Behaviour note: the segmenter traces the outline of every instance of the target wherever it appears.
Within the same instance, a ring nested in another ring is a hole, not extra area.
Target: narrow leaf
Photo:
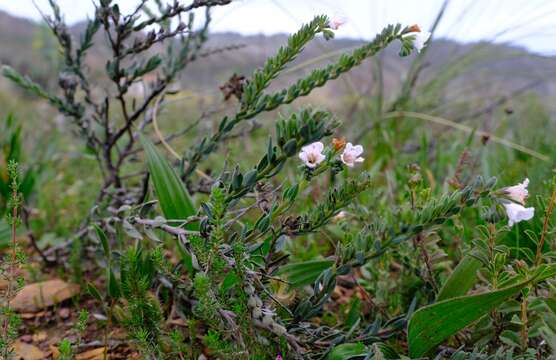
[[[95,285],[89,282],[86,285],[88,293],[97,300],[102,302],[103,301],[103,297],[95,286]]]
[[[323,271],[331,267],[335,263],[331,260],[313,260],[309,261],[291,264],[284,266],[280,272],[282,274],[286,276],[292,287],[299,287],[311,284],[316,280]]]
[[[158,151],[151,141],[141,135],[141,141],[144,147],[148,167],[159,203],[163,213],[166,219],[185,219],[194,215],[196,211],[191,198],[188,193],[183,183],[177,174],[164,157]],[[198,230],[198,224],[191,223],[185,227],[190,230]]]
[[[107,237],[105,233],[98,225],[94,224],[94,227],[98,237],[102,245],[104,253],[106,259],[110,259],[110,249]]]
[[[342,344],[335,347],[329,354],[326,359],[329,360],[346,360],[367,355],[368,354],[368,350],[364,344],[360,343],[345,343],[347,344]]]
[[[437,301],[440,301],[464,295],[472,288],[477,281],[477,271],[482,267],[482,263],[471,254],[467,254],[461,261],[450,275],[438,294]]]
[[[112,269],[109,269],[108,272],[109,277],[108,292],[109,296],[113,299],[117,299],[119,298],[121,293],[119,284]]]
[[[412,358],[416,358],[424,356],[427,352],[441,343],[450,336],[474,322],[492,310],[517,293],[532,281],[529,280],[507,288],[500,290],[477,295],[465,296],[457,297],[430,305],[422,308],[415,312],[410,321],[408,327],[408,333],[409,353]]]

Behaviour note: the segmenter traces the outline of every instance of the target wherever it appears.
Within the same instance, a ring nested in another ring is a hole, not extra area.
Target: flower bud
[[[346,142],[345,138],[341,137],[343,138],[333,138],[332,140],[332,144],[335,151],[339,151],[341,150],[345,147],[346,143]]]
[[[408,29],[408,32],[421,32],[421,30],[419,26],[416,24],[411,25]]]

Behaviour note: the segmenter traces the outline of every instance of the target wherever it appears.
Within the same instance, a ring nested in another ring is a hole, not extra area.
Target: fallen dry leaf
[[[128,334],[125,330],[120,328],[116,328],[116,329],[110,332],[109,337],[111,339],[123,340],[128,338]]]
[[[12,308],[18,312],[36,312],[59,303],[72,297],[79,293],[79,285],[67,283],[59,279],[56,279],[27,285],[21,289],[11,303]]]
[[[185,322],[186,321],[180,318],[176,318],[178,319],[173,319],[167,322],[170,323],[168,324],[179,326],[186,327],[189,325]]]
[[[25,320],[33,319],[38,318],[44,317],[49,315],[50,313],[47,311],[40,311],[42,312],[23,313],[20,314],[20,317]]]
[[[47,333],[44,331],[42,330],[38,332],[33,334],[32,339],[33,342],[38,343],[42,342],[47,339]]]
[[[49,346],[49,347],[52,354],[52,358],[55,360],[59,358],[60,354],[60,352],[56,346],[52,345]]]
[[[102,360],[104,357],[104,347],[100,347],[102,348],[97,348],[80,353],[75,356],[75,360]]]
[[[48,355],[42,351],[37,347],[31,344],[25,343],[19,340],[14,343],[14,350],[16,355],[14,359],[31,360],[40,360],[45,358]]]

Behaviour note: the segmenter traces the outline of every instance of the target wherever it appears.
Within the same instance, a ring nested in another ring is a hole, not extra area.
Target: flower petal
[[[515,203],[510,202],[502,204],[504,205],[509,220],[508,223],[509,226],[513,226],[513,224],[523,221],[529,220],[533,218],[535,209],[532,207],[526,208],[521,205]]]
[[[305,153],[313,151],[312,150],[312,144],[308,144],[310,145],[306,145],[301,148],[301,152],[305,152]]]
[[[341,154],[340,157],[341,161],[345,164],[348,165],[348,161],[347,163],[345,156],[345,152]]]
[[[527,177],[523,182],[516,185],[504,188],[503,190],[506,196],[511,200],[524,205],[526,200],[528,196],[528,192],[527,187],[529,183],[529,179]]]
[[[352,148],[353,155],[356,157],[362,154],[363,152],[363,147],[361,145],[357,145]]]
[[[324,148],[324,144],[321,142],[315,142],[311,144],[313,150],[320,153],[321,152],[322,152]]]
[[[320,153],[316,155],[316,159],[315,164],[319,164],[323,161],[324,161],[326,157],[321,153]]]
[[[318,165],[316,163],[312,163],[307,161],[306,163],[305,161],[305,165],[310,168],[314,168]]]

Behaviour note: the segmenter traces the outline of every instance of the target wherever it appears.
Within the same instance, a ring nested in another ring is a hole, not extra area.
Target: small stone
[[[59,310],[59,314],[60,318],[64,319],[68,319],[70,316],[70,312],[69,308],[62,308]]]

